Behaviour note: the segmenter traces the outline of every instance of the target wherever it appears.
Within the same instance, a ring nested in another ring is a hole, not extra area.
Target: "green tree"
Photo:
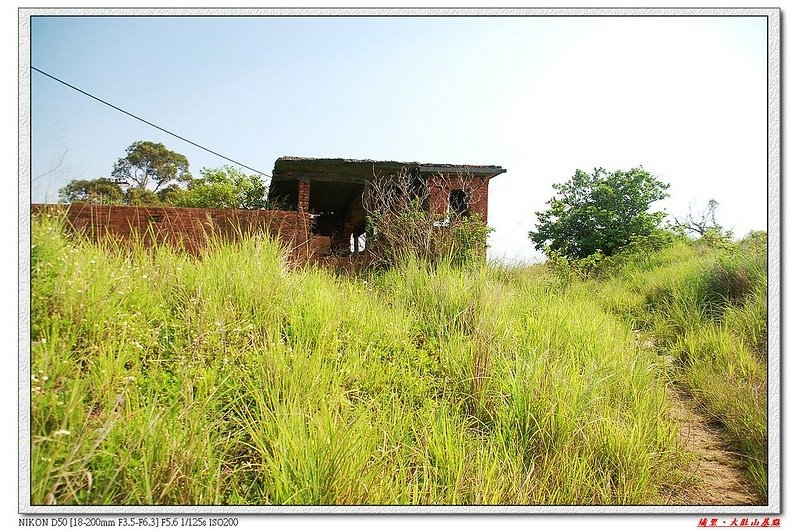
[[[179,197],[186,191],[184,188],[177,184],[171,184],[158,190],[156,194],[161,203],[166,206],[174,206]]]
[[[590,174],[577,169],[571,180],[563,184],[554,184],[558,194],[548,201],[549,208],[544,212],[535,212],[538,220],[536,230],[529,232],[529,236],[538,250],[554,252],[570,260],[582,259],[600,252],[606,256],[615,254],[633,241],[652,235],[667,213],[660,211],[651,212],[650,207],[654,202],[668,197],[668,185],[640,167],[624,171],[618,170],[610,173],[600,167]]]
[[[127,148],[125,157],[118,160],[114,166],[111,176],[119,182],[132,188],[147,189],[152,186],[154,191],[172,182],[185,182],[191,179],[188,167],[188,160],[184,155],[167,149],[163,144],[146,141],[136,141]]]
[[[133,206],[162,206],[162,202],[158,194],[151,190],[136,188],[130,188],[125,193],[124,203]]]
[[[233,208],[262,209],[267,207],[267,189],[263,180],[257,174],[247,174],[231,166],[224,166],[216,169],[203,168],[200,173],[200,177],[191,181],[186,190],[174,190],[169,196],[170,202],[176,206],[204,208]]]
[[[103,205],[120,204],[124,202],[124,193],[116,182],[107,178],[99,178],[88,180],[73,180],[64,187],[59,190],[60,203],[84,202]]]

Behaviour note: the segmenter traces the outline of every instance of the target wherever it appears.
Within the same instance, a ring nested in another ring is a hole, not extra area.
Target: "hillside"
[[[728,249],[683,241],[656,253],[620,264],[599,277],[574,278],[541,265],[514,269],[492,266],[430,268],[414,263],[364,277],[338,276],[328,270],[289,266],[278,244],[258,237],[216,246],[199,259],[162,247],[128,249],[66,237],[57,221],[44,218],[33,220],[31,258],[31,480],[32,504],[497,504],[725,504],[724,498],[701,498],[704,477],[697,474],[698,449],[685,437],[684,423],[689,412],[716,429],[718,451],[729,457],[719,473],[743,477],[728,487],[756,505],[766,499],[766,287],[764,238],[752,237]]]

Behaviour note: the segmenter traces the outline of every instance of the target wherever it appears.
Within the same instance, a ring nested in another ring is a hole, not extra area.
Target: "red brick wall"
[[[309,211],[310,191],[310,184],[309,180],[305,179],[299,179],[298,182],[298,210],[307,212]]]
[[[107,235],[120,240],[139,238],[147,244],[155,242],[173,244],[195,253],[204,246],[210,234],[216,234],[227,240],[236,239],[242,234],[265,232],[276,236],[298,255],[308,251],[308,224],[304,215],[297,211],[187,208],[136,206],[101,206],[85,204],[75,204],[63,206],[34,204],[30,206],[32,215],[40,215],[47,212],[66,212],[67,225],[69,230],[81,231],[94,238]]]
[[[475,179],[473,190],[472,188],[470,210],[475,213],[481,216],[482,221],[487,223],[488,203],[488,179]]]
[[[430,212],[445,215],[449,207],[449,195],[452,190],[467,188],[470,198],[469,211],[480,216],[483,222],[487,222],[488,199],[488,179],[473,177],[465,180],[456,176],[444,175],[443,178],[433,177],[428,181],[429,201]]]

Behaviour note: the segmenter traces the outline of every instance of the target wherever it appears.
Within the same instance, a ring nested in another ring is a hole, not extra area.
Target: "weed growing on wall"
[[[364,196],[364,206],[367,212],[368,251],[373,263],[379,268],[397,266],[409,260],[423,261],[432,264],[444,262],[459,265],[464,265],[485,260],[488,234],[492,231],[480,217],[467,211],[436,212],[431,207],[430,189],[448,190],[453,186],[464,193],[470,202],[477,203],[486,199],[480,195],[486,191],[475,185],[473,177],[467,173],[454,176],[430,175],[423,180],[404,170],[395,175],[376,177],[368,183]]]

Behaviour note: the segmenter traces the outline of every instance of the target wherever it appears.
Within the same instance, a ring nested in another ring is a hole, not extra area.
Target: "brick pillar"
[[[309,211],[310,189],[310,184],[309,179],[305,178],[299,178],[298,181],[298,210],[302,211],[307,213]]]
[[[298,178],[298,203],[297,208],[299,236],[298,247],[299,255],[304,258],[310,257],[311,253],[311,220],[309,216],[310,186],[309,178]]]

